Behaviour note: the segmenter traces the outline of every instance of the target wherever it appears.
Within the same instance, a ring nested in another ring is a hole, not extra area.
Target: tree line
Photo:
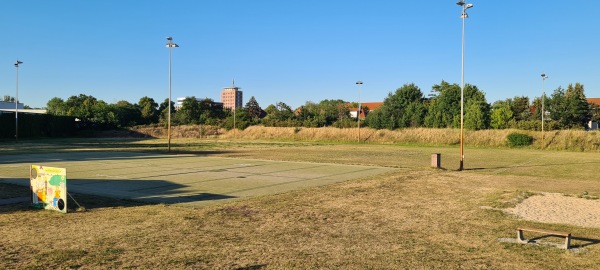
[[[244,106],[233,111],[208,98],[187,97],[177,111],[171,100],[171,124],[178,125],[202,124],[217,126],[229,129],[235,128],[240,129],[253,125],[288,127],[319,127],[332,126],[342,128],[357,126],[356,120],[350,116],[350,108],[357,108],[358,104],[339,100],[323,100],[317,103],[309,101],[295,110],[282,101],[269,105],[263,110],[253,96]],[[433,87],[427,98],[416,84],[406,84],[392,92],[384,99],[383,105],[373,111],[365,107],[361,108],[366,116],[361,125],[377,129],[393,129],[418,127],[439,128],[460,128],[460,106],[461,90],[459,85],[443,81]],[[47,102],[48,114],[77,117],[79,126],[100,129],[123,128],[138,125],[166,125],[169,113],[168,98],[159,104],[149,97],[142,97],[135,105],[125,100],[109,104],[92,96],[80,94],[79,96],[71,96],[66,100],[56,97]],[[474,85],[466,84],[464,90],[464,127],[471,130],[512,128],[528,130],[541,130],[541,97],[532,100],[524,96],[518,96],[490,104],[486,101],[485,94]],[[554,90],[552,94],[544,97],[545,125],[546,130],[561,129],[584,128],[590,120],[600,121],[600,108],[587,102],[582,83],[568,84],[566,90],[561,87]]]

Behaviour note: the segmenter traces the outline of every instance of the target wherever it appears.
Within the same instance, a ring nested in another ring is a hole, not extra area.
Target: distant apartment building
[[[239,87],[235,86],[235,81],[231,87],[224,87],[221,93],[221,103],[223,103],[223,107],[228,109],[232,109],[239,108],[243,106],[243,94]]]

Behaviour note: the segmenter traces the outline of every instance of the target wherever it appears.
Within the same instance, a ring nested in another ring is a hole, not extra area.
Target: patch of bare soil
[[[545,223],[554,223],[575,225],[583,227],[600,228],[600,200],[591,200],[582,198],[567,196],[557,193],[542,193],[541,195],[529,197],[513,208],[506,209],[505,212],[515,215],[526,220]]]

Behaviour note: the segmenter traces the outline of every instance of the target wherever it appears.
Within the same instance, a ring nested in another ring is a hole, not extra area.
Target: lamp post
[[[462,171],[464,168],[464,69],[465,35],[465,19],[468,18],[468,13],[467,15],[466,10],[473,7],[473,4],[466,4],[464,0],[460,0],[456,4],[462,7],[461,20],[462,18],[462,50],[461,73],[461,102],[460,135],[460,164],[459,171]]]
[[[358,81],[355,83],[359,86],[358,97],[358,109],[357,113],[358,137],[358,141],[360,144],[360,123],[361,107],[360,96],[361,88],[363,84],[363,82],[362,81]]]
[[[544,73],[541,74],[542,80],[542,99],[541,110],[542,128],[542,149],[543,149],[545,144],[544,143],[544,117],[545,113],[544,104],[545,100],[544,81],[549,77]]]
[[[233,130],[235,136],[236,130],[236,116],[238,96],[237,97],[237,92],[238,91],[234,92],[234,97],[233,114],[234,118],[233,125]],[[235,85],[233,82],[233,86],[235,90]]]
[[[179,47],[178,45],[173,42],[172,37],[168,36],[166,38],[168,42],[166,45],[167,48],[169,48],[169,88],[168,109],[168,150],[170,153],[171,145],[170,147],[171,137],[171,99],[172,71],[172,48],[176,48]]]
[[[19,65],[23,63],[24,62],[20,61],[17,59],[16,63],[14,64],[16,69],[16,88],[15,107],[15,138],[17,142],[18,140],[18,102],[19,98],[18,91],[18,80],[19,76],[18,75],[18,71]]]

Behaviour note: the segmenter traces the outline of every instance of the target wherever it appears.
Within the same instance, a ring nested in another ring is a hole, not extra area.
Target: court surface
[[[197,206],[248,197],[286,192],[293,190],[323,185],[386,173],[398,170],[393,168],[319,163],[293,162],[215,157],[196,155],[167,155],[124,152],[83,152],[79,153],[62,153],[0,156],[0,182],[29,186],[29,169],[31,165],[66,168],[67,172],[67,189],[69,193],[80,193],[143,201],[154,203],[179,204],[190,206]]]

